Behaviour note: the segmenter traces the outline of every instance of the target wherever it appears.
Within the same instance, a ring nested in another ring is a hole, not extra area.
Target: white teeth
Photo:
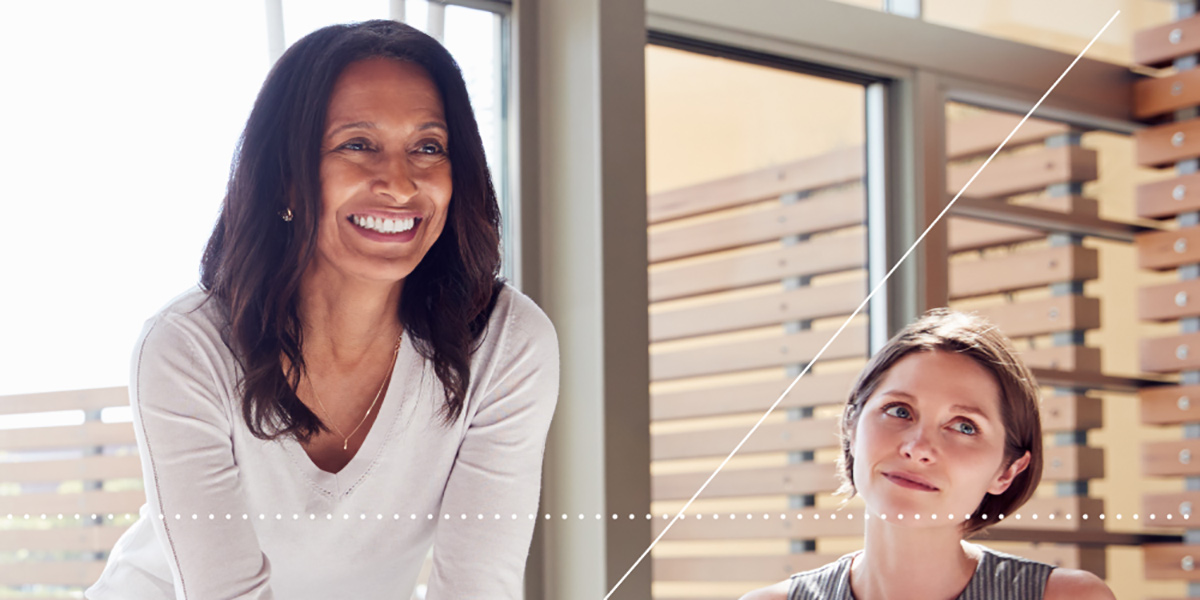
[[[386,219],[369,216],[365,217],[353,215],[352,220],[355,225],[383,233],[396,233],[408,231],[415,226],[415,218],[401,219]]]

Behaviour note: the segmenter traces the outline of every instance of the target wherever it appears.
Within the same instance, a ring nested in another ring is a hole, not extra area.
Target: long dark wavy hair
[[[452,192],[444,231],[405,281],[397,313],[416,349],[431,362],[445,390],[444,419],[447,424],[459,418],[470,379],[470,357],[478,345],[500,290],[499,210],[477,125],[460,69],[447,50],[431,37],[400,22],[378,20],[326,27],[309,34],[286,51],[271,70],[257,98],[237,148],[224,201],[201,263],[201,285],[228,315],[227,343],[243,368],[241,387],[243,417],[255,436],[269,440],[287,434],[305,442],[327,426],[297,398],[295,390],[305,369],[302,329],[297,310],[300,279],[315,254],[321,202],[320,151],[332,89],[341,72],[352,62],[379,56],[423,66],[442,96],[449,137],[448,154],[452,169]],[[288,223],[279,214],[290,205],[295,215]],[[291,366],[284,373],[282,357],[286,356]]]

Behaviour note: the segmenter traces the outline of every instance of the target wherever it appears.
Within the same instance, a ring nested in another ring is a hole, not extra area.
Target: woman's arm
[[[241,517],[249,512],[240,485],[232,444],[231,416],[216,374],[220,370],[213,356],[197,351],[195,325],[167,314],[148,322],[134,353],[130,391],[133,417],[152,523],[171,570],[177,600],[203,600],[221,598],[268,600],[273,598],[269,585],[270,566],[260,547],[251,523]]]
[[[466,598],[519,599],[523,596],[522,577],[535,522],[529,516],[537,511],[546,435],[558,396],[559,370],[558,344],[552,324],[529,299],[513,292],[513,306],[496,348],[497,364],[461,444],[443,496],[441,519],[436,529],[433,554],[433,566],[426,600],[457,600]]]
[[[1050,575],[1044,590],[1044,600],[1115,600],[1115,595],[1099,577],[1090,572],[1076,569],[1055,568]]]

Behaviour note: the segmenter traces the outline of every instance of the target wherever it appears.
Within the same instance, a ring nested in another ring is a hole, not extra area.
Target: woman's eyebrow
[[[950,407],[951,410],[976,416],[981,419],[987,421],[992,419],[982,410],[975,406],[963,404],[955,404]],[[885,390],[879,394],[880,397],[889,396],[900,396],[914,403],[917,399],[914,395],[902,390]]]
[[[354,122],[343,124],[333,128],[327,133],[326,137],[331,137],[344,130],[349,129],[377,129],[375,123],[363,121]]]
[[[984,420],[990,420],[987,414],[980,409],[974,406],[959,404],[949,407],[953,410],[969,414],[974,415]]]
[[[325,137],[331,137],[342,131],[349,129],[368,129],[370,130],[377,129],[377,125],[373,122],[361,121],[357,121],[336,126],[327,133]],[[445,123],[440,121],[428,121],[418,127],[419,132],[432,129],[439,129],[448,134],[448,129]]]

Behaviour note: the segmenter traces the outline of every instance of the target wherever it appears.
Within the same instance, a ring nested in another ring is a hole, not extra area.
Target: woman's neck
[[[384,346],[391,348],[401,330],[397,309],[404,281],[391,283],[367,281],[346,276],[330,269],[310,268],[301,279],[298,306],[299,315],[304,331],[304,354],[307,362],[317,361],[330,365],[352,366],[358,364],[364,356],[378,354],[377,349]]]
[[[923,526],[917,527],[890,522],[872,516],[866,523],[864,551],[854,558],[851,573],[851,586],[855,600],[953,600],[962,592],[973,576],[980,558],[978,549],[963,541],[958,526],[931,527]]]

